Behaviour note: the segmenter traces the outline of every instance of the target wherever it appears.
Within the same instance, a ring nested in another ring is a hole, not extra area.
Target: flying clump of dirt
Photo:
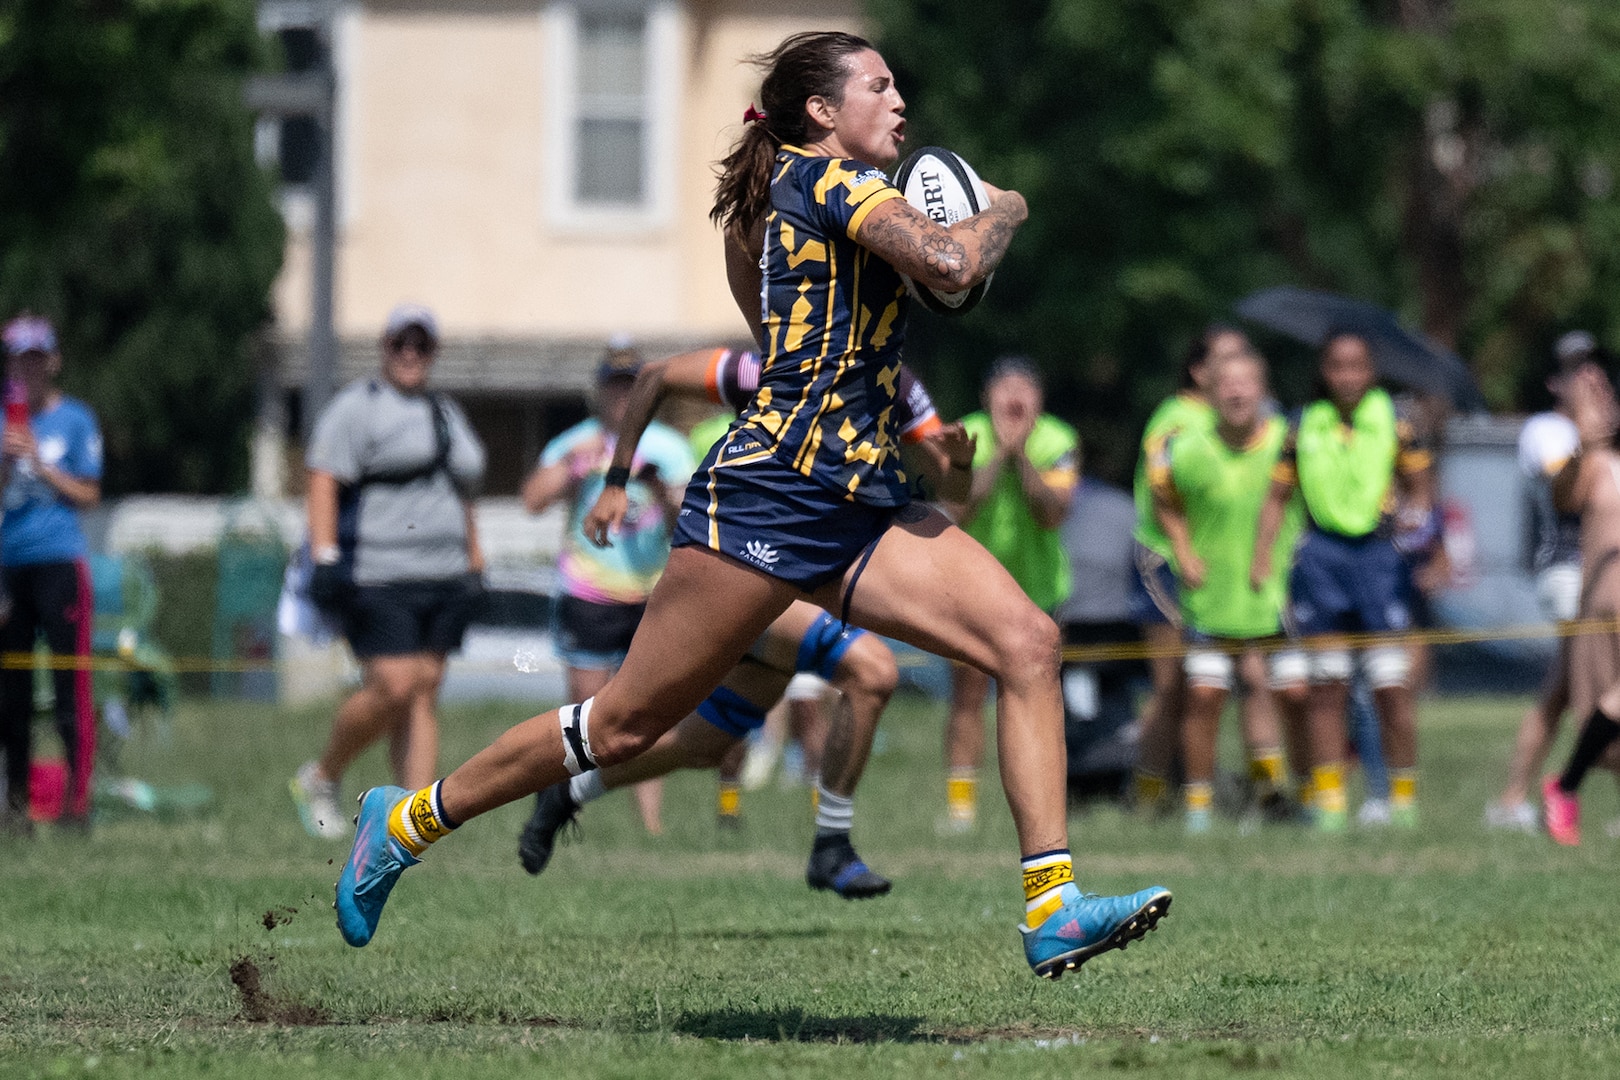
[[[279,926],[289,924],[298,913],[297,907],[281,906],[266,910],[263,915],[261,921],[266,931],[270,931]]]
[[[330,1017],[320,1008],[293,1001],[286,1001],[270,993],[264,986],[262,973],[258,962],[248,955],[240,955],[229,967],[229,976],[241,1000],[241,1020],[251,1023],[267,1023],[288,1026],[316,1026],[330,1023]]]

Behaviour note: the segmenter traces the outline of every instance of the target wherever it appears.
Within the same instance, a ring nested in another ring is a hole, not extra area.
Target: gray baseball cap
[[[1554,355],[1561,365],[1567,365],[1590,356],[1597,350],[1597,342],[1592,334],[1584,330],[1572,330],[1559,337],[1553,347]]]
[[[434,313],[425,306],[413,303],[400,303],[391,310],[385,322],[384,337],[393,338],[411,326],[419,327],[436,343],[440,338],[438,323]]]

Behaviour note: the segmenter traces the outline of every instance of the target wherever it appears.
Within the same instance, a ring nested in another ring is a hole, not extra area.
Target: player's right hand
[[[606,486],[582,521],[582,529],[587,538],[597,547],[604,548],[611,546],[610,532],[619,528],[628,510],[628,497],[625,488],[617,486]]]
[[[1204,582],[1206,570],[1204,563],[1196,554],[1188,553],[1187,557],[1180,561],[1180,574],[1183,581],[1189,589],[1199,589]]]

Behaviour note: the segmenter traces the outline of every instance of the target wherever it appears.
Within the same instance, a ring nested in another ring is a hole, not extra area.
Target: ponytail
[[[844,85],[849,75],[847,57],[874,48],[866,39],[844,32],[812,31],[791,35],[772,52],[750,58],[750,63],[766,72],[760,90],[761,113],[750,109],[742,137],[721,162],[711,219],[731,236],[746,235],[768,212],[773,165],[778,147],[783,143],[802,144],[812,124],[804,109],[808,98],[820,95],[836,106],[841,104]]]
[[[740,140],[721,162],[715,202],[709,216],[727,235],[741,236],[766,215],[769,206],[770,184],[774,160],[780,142],[769,130],[764,119],[748,122]]]

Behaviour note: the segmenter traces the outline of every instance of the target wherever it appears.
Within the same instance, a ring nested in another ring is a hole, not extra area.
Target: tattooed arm
[[[920,285],[952,292],[968,289],[991,274],[1003,258],[1016,230],[1028,217],[1027,203],[1019,193],[986,186],[992,206],[945,229],[902,199],[892,198],[873,209],[860,226],[856,240]]]

